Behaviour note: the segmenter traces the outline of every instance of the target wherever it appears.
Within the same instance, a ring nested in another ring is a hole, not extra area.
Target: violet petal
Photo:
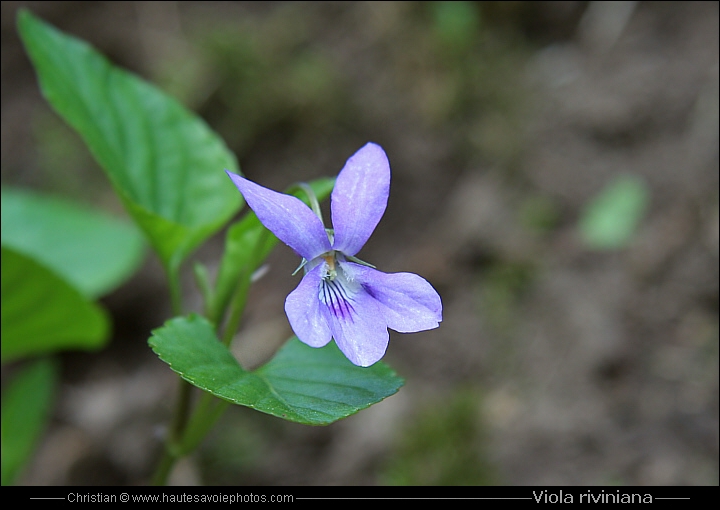
[[[285,303],[285,310],[292,329],[300,340],[311,347],[322,347],[331,341],[331,332],[320,309],[323,305],[318,297],[321,280],[322,263],[305,275],[296,288],[287,297]]]
[[[226,171],[262,224],[286,244],[292,248],[301,256],[308,260],[312,259],[331,249],[323,224],[310,208],[297,198],[267,189],[240,176]]]
[[[374,230],[383,215],[387,205],[390,181],[390,168],[386,154],[378,144],[368,143],[349,158],[337,178],[331,199],[332,220],[334,231],[334,249],[352,256],[359,252]]]
[[[389,328],[402,333],[408,333],[436,328],[442,320],[442,307],[441,298],[432,286],[424,279],[416,274],[408,273],[393,273],[389,274],[367,267],[345,261],[342,266],[347,275],[361,285],[364,290],[377,301],[379,310]]]
[[[380,360],[385,353],[389,340],[389,333],[375,301],[370,295],[360,290],[348,302],[350,313],[341,315],[335,314],[330,307],[321,304],[320,309],[325,318],[337,345],[342,352],[353,364],[364,367],[370,366]]]

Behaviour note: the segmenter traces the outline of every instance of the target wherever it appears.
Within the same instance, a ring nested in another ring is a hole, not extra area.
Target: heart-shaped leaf
[[[109,331],[109,323],[105,312],[76,289],[52,271],[13,249],[3,246],[1,262],[2,267],[1,290],[2,307],[1,316],[1,353],[3,362],[27,356],[71,348],[92,349],[102,347]]]
[[[38,75],[42,92],[54,109],[78,132],[106,173],[129,212],[145,233],[167,268],[176,268],[189,253],[225,223],[239,209],[241,198],[223,170],[237,171],[237,162],[218,136],[199,118],[188,111],[176,101],[136,76],[114,66],[103,56],[86,43],[63,33],[25,11],[20,11],[18,17],[19,32]]]
[[[51,269],[89,297],[97,297],[115,288],[133,273],[142,261],[144,243],[141,234],[133,225],[97,211],[63,199],[17,189],[3,188],[1,193],[2,215],[2,244],[25,254]]]
[[[333,342],[321,349],[314,349],[293,338],[265,365],[252,372],[243,369],[228,350],[217,338],[210,323],[202,317],[191,315],[170,320],[162,327],[154,331],[149,343],[157,355],[188,382],[225,400],[292,421],[312,425],[325,425],[355,413],[397,392],[404,382],[382,361],[366,368],[356,366],[346,359]]]

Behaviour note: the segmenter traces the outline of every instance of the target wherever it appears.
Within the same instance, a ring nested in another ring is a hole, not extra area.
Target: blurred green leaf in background
[[[138,269],[144,254],[144,243],[140,232],[131,224],[95,210],[63,199],[14,188],[3,188],[1,193],[2,215],[2,244],[23,253],[56,272],[88,297],[99,297],[116,288]]]
[[[586,205],[581,214],[579,222],[580,235],[583,242],[588,248],[599,250],[612,250],[624,248],[631,243],[639,225],[645,215],[649,199],[649,192],[646,184],[640,177],[629,175],[621,175],[612,180],[605,188]]]
[[[2,486],[12,484],[34,451],[35,445],[40,438],[49,416],[58,375],[56,366],[49,359],[41,359],[24,368],[4,390],[2,400],[2,422],[0,450],[2,463]]]
[[[93,349],[103,346],[109,334],[109,320],[104,310],[81,294],[78,290],[49,269],[30,258],[3,245],[2,250],[2,363],[29,356],[52,353],[59,350],[72,348]]]

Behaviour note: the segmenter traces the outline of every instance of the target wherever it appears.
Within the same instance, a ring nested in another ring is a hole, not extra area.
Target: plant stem
[[[183,456],[195,449],[230,404],[204,392],[191,414],[190,403],[192,392],[192,386],[184,380],[180,379],[176,406],[165,444],[164,451],[153,478],[153,485],[165,485],[175,463]],[[215,323],[216,332],[225,346],[229,347],[235,333],[239,327],[247,301],[248,290],[252,279],[252,272],[269,235],[268,230],[263,230],[253,250],[251,261],[242,271],[229,305],[231,312],[222,335],[220,335],[220,325]],[[167,269],[173,312],[174,316],[182,316],[181,291],[179,277],[179,266],[171,263]],[[200,283],[204,285],[203,294],[205,299],[206,313],[216,315],[211,319],[218,322],[224,314],[224,310],[213,310],[215,297],[210,294],[204,274],[200,274]]]
[[[192,386],[180,377],[176,405],[165,443],[164,451],[153,478],[153,485],[166,485],[168,477],[175,463],[181,456],[181,443],[190,415],[190,402],[192,394]],[[167,269],[173,316],[182,316],[182,302],[179,272],[179,265],[171,263]]]
[[[174,267],[172,268],[168,268],[167,272],[171,302],[172,312],[175,317],[182,315],[182,305],[181,288],[179,274],[179,267]]]
[[[222,415],[229,405],[226,401],[218,399],[209,393],[203,393],[198,404],[188,422],[181,444],[181,454],[192,452],[200,443],[208,432]]]
[[[316,214],[322,223],[324,223],[322,213],[320,207],[319,202],[315,193],[312,188],[308,183],[300,182],[295,185],[299,188],[303,190],[308,198],[309,204],[314,213]]]
[[[243,315],[249,288],[251,276],[246,269],[242,275],[238,284],[230,305],[231,311],[222,338],[223,344],[229,348],[235,333],[238,329]]]
[[[164,452],[153,476],[152,485],[157,486],[162,486],[166,485],[169,474],[177,459],[166,449]]]
[[[190,401],[192,386],[184,380],[180,379],[179,384],[176,406],[165,444],[163,455],[153,478],[153,485],[165,485],[172,468],[177,460],[183,455],[182,448],[182,441],[190,413]]]

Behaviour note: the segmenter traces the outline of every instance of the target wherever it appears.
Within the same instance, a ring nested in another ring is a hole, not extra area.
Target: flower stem
[[[315,193],[312,188],[309,184],[302,182],[295,184],[304,191],[308,198],[310,207],[320,220],[324,224],[322,213],[320,207],[319,202]]]
[[[231,308],[230,313],[222,338],[223,343],[226,347],[230,346],[235,333],[238,329],[242,318],[247,300],[247,296],[251,278],[249,271],[245,270],[242,274],[230,305]]]

